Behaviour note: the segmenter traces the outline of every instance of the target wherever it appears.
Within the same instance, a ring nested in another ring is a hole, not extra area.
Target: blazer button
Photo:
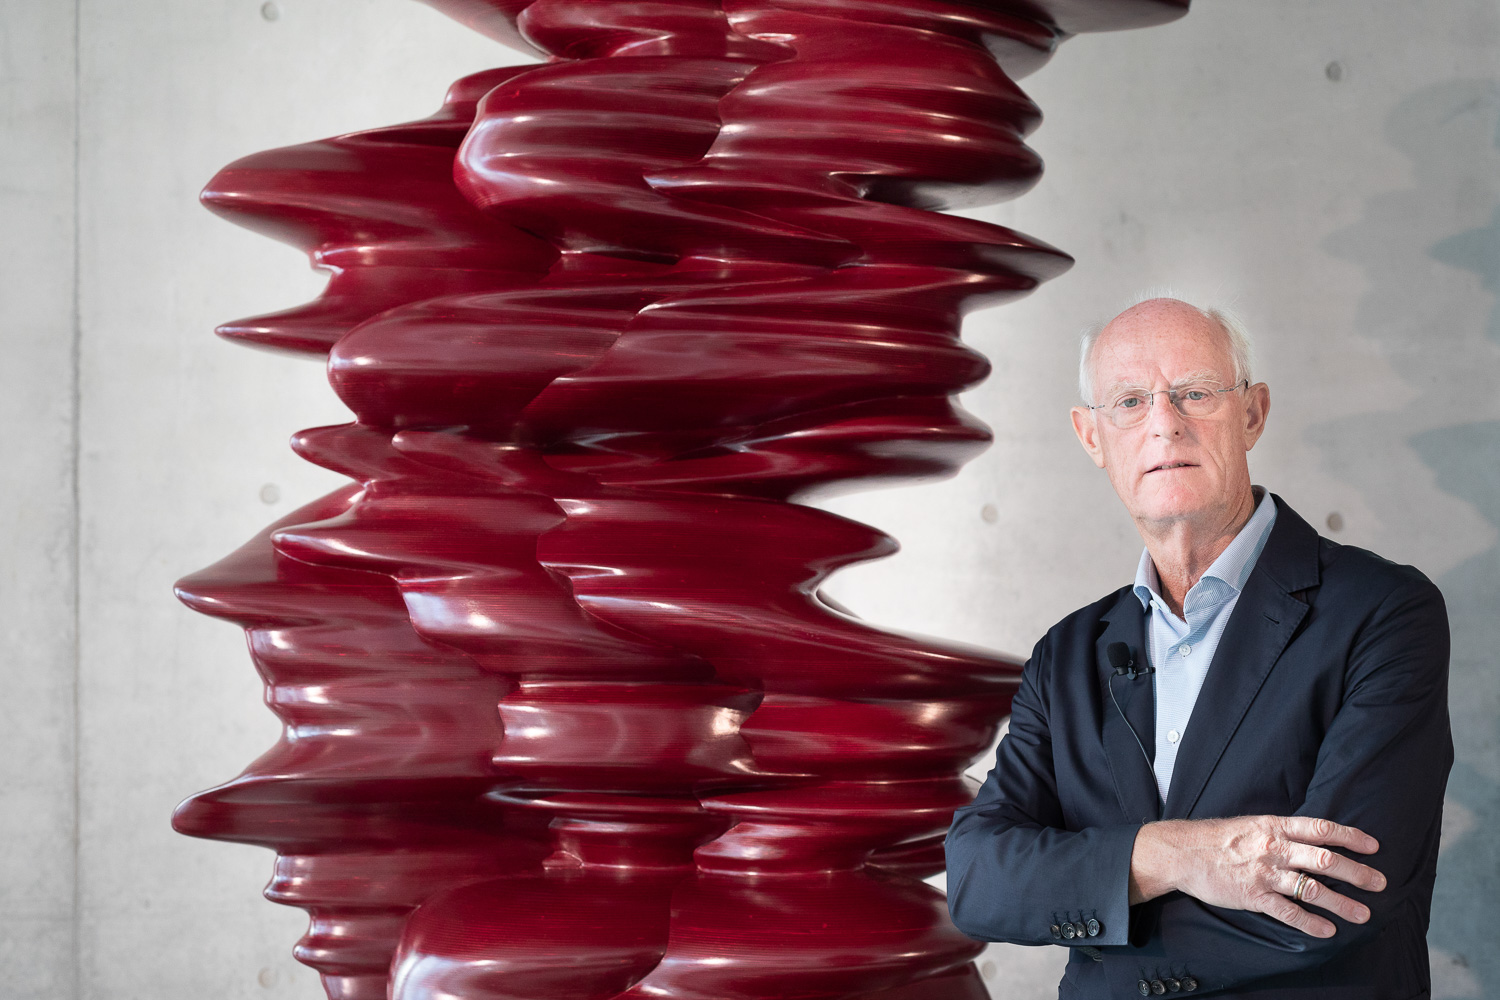
[[[1177,979],[1173,978],[1169,978],[1164,981],[1169,992],[1178,992],[1181,988],[1181,982]]]
[[[1065,939],[1073,939],[1076,935],[1074,925],[1070,922],[1065,922],[1062,926],[1062,934]]]
[[[1181,985],[1184,990],[1188,992],[1192,992],[1196,990],[1199,984],[1196,979],[1190,976],[1184,976],[1181,981]]]
[[[1050,933],[1053,938],[1059,940],[1062,938],[1062,930],[1059,924],[1054,923],[1050,925]]]
[[[1151,986],[1146,980],[1140,980],[1138,983],[1138,991],[1143,996],[1151,996]]]
[[[1087,932],[1085,924],[1081,921],[1073,923],[1074,932],[1076,938],[1083,938],[1087,936]]]
[[[1091,918],[1087,921],[1086,928],[1088,936],[1092,937],[1096,937],[1102,932],[1102,926],[1096,918]]]
[[[1150,984],[1152,992],[1157,995],[1163,995],[1166,991],[1166,987],[1162,980],[1158,979],[1153,979]]]

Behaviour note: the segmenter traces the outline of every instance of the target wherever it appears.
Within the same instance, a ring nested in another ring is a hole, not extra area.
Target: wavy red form
[[[353,483],[289,515],[232,556],[178,584],[188,605],[243,626],[285,736],[236,780],[186,800],[174,819],[182,833],[268,845],[279,853],[269,898],[308,909],[312,925],[297,949],[336,1000],[857,997],[873,1000],[985,997],[971,960],[980,947],[952,929],[941,895],[919,880],[941,869],[941,838],[954,808],[971,797],[961,771],[994,737],[1020,670],[1009,657],[862,623],[818,590],[832,571],[895,551],[887,536],[801,503],[814,494],[950,474],[988,443],[988,430],[953,401],[989,369],[957,336],[965,311],[1021,296],[1070,263],[1062,252],[1000,227],[940,213],[1023,193],[1042,167],[1024,141],[1040,114],[1015,84],[1070,34],[1159,23],[1186,11],[1184,0],[424,0],[473,29],[551,59],[460,79],[433,118],[250,156],[222,170],[203,195],[214,212],[305,250],[332,279],[313,304],[222,326],[226,338],[327,359],[331,384],[358,420],[296,435],[294,449]]]

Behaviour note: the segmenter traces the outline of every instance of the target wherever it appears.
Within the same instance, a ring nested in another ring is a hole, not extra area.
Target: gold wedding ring
[[[1311,881],[1309,875],[1305,872],[1301,872],[1299,876],[1292,894],[1292,898],[1299,902],[1304,901],[1303,894],[1309,882]]]

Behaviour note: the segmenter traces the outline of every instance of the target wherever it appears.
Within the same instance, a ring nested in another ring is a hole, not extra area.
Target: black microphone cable
[[[1133,652],[1127,644],[1122,642],[1113,642],[1106,647],[1106,655],[1112,668],[1112,673],[1107,681],[1112,701],[1135,741],[1149,769],[1155,769],[1150,756],[1145,750],[1144,744],[1120,706],[1113,688],[1113,680],[1118,676],[1128,674],[1131,681],[1142,674],[1154,673],[1154,669],[1148,665],[1140,668],[1136,668]]]

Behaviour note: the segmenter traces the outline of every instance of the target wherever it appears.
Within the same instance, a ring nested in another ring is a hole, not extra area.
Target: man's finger
[[[1368,891],[1379,891],[1384,889],[1387,883],[1384,875],[1375,869],[1346,857],[1326,848],[1293,842],[1286,849],[1286,867],[1294,870],[1291,874],[1294,879],[1297,871],[1302,871],[1325,880],[1338,880]]]
[[[1355,828],[1335,823],[1329,820],[1315,817],[1292,816],[1284,819],[1284,833],[1288,838],[1302,843],[1340,846],[1365,854],[1374,853],[1380,846],[1375,838]]]
[[[1349,922],[1359,924],[1367,922],[1370,917],[1370,911],[1366,906],[1335,891],[1313,878],[1303,880],[1300,900],[1304,905],[1311,904],[1334,913]],[[1287,896],[1297,900],[1296,891],[1301,872],[1287,871],[1278,880],[1278,888]]]
[[[1312,914],[1298,906],[1285,895],[1274,892],[1267,892],[1251,900],[1251,908],[1264,913],[1296,929],[1315,937],[1326,938],[1333,936],[1336,928],[1330,921]]]

